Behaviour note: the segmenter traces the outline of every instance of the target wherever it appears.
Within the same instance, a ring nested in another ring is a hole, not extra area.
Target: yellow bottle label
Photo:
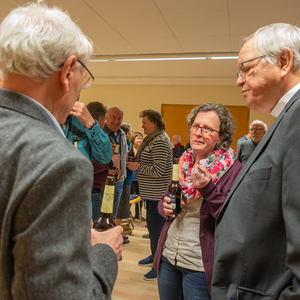
[[[119,149],[120,145],[118,144],[117,143],[115,149],[114,153],[117,154],[119,153]]]
[[[115,190],[115,186],[105,185],[103,196],[103,199],[101,207],[101,212],[106,213],[111,213],[113,212],[114,194]]]
[[[78,141],[74,142],[74,147],[77,148],[79,148],[77,146],[77,142]]]
[[[173,164],[173,170],[172,177],[172,181],[179,181],[179,164]]]

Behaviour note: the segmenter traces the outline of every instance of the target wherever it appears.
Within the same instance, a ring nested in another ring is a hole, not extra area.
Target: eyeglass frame
[[[192,131],[192,128],[195,124],[197,127],[197,129],[192,133],[196,133],[199,129],[200,127],[202,135],[209,136],[215,131],[219,133],[220,133],[220,131],[213,129],[207,126],[201,126],[197,124],[192,123],[194,124],[189,124],[190,128],[189,127],[189,131]],[[209,134],[203,133],[203,127],[205,127],[210,130],[210,133]]]
[[[244,80],[245,79],[247,74],[244,66],[245,63],[253,61],[257,59],[261,59],[267,56],[265,55],[261,55],[261,56],[245,61],[241,63],[237,66],[237,77],[242,80]],[[244,74],[244,76],[241,75],[239,67],[241,66],[242,68],[242,70]]]
[[[94,77],[87,67],[77,58],[77,62],[79,62],[85,69],[90,76],[90,78],[85,85],[82,86],[82,89],[84,89],[88,88],[95,79]],[[59,68],[63,67],[64,63],[63,63],[58,66]]]
[[[258,128],[249,128],[249,132],[256,131],[266,130],[265,129],[260,127]]]

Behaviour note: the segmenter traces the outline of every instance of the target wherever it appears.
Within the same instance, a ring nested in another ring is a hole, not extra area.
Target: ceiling
[[[94,43],[94,56],[92,60],[123,58],[203,56],[237,56],[242,38],[248,36],[262,26],[276,22],[284,22],[300,25],[300,0],[254,0],[250,1],[238,0],[47,0],[48,5],[55,4],[68,11],[71,17]],[[237,59],[223,60],[208,60],[180,60],[132,62],[125,61],[90,62],[88,67],[95,77],[95,84],[189,85],[235,85]],[[23,0],[1,0],[1,8],[0,17],[2,18],[13,8],[29,1]]]

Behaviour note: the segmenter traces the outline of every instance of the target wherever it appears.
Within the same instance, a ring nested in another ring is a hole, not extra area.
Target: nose
[[[245,78],[243,78],[243,79],[238,76],[236,82],[237,87],[239,87],[243,85],[245,81]]]
[[[197,136],[202,136],[203,134],[202,133],[202,129],[200,126],[195,133]]]

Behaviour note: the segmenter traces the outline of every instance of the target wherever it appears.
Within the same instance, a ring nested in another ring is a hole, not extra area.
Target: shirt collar
[[[281,112],[284,108],[285,106],[291,99],[294,95],[300,88],[300,83],[299,83],[291,89],[280,99],[271,112],[272,115],[276,118],[278,117]]]
[[[114,134],[112,135],[119,136],[117,135],[121,134],[121,129],[120,128],[118,129],[116,134],[111,130],[109,129],[106,123],[105,122],[105,126],[104,124],[106,131],[110,134]]]

